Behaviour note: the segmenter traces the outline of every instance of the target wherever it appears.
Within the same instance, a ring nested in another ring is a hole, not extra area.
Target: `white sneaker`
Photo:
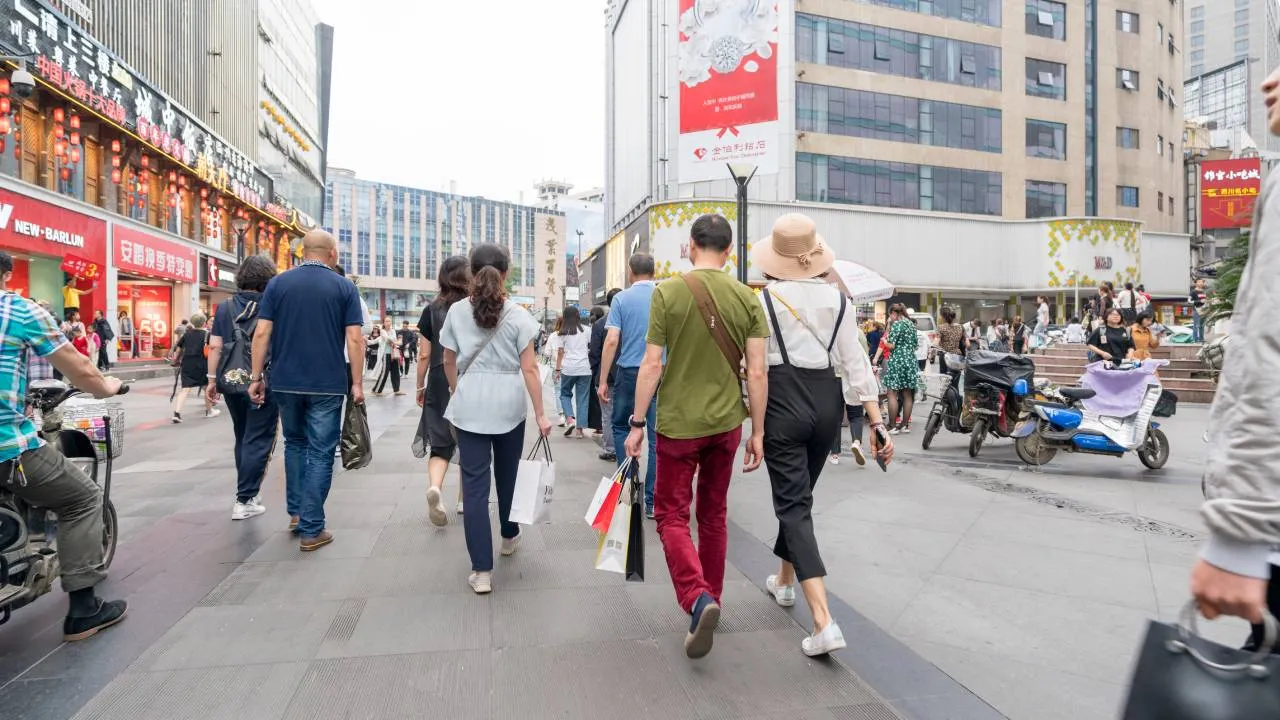
[[[456,515],[464,515],[464,507],[462,501],[458,501],[456,507]]]
[[[775,575],[770,575],[766,581],[766,589],[774,597],[777,604],[783,607],[789,607],[794,606],[796,597],[794,585],[779,586],[777,583],[778,577]]]
[[[426,493],[426,499],[428,510],[429,519],[432,524],[438,527],[442,527],[446,525],[448,521],[448,517],[442,506],[441,493],[439,489],[434,487],[429,487]]]
[[[468,583],[476,594],[487,594],[492,591],[491,578],[492,572],[472,572],[468,578]]]
[[[829,460],[830,464],[835,465],[839,465],[840,461],[839,455],[831,454]]]
[[[217,408],[213,408],[208,410],[204,413],[204,417],[209,418],[213,418],[221,415],[222,411]]]
[[[860,443],[853,443],[851,447],[851,452],[857,464],[863,467],[866,463],[866,456],[861,447]]]
[[[246,503],[237,502],[233,505],[232,516],[232,520],[244,520],[261,514],[266,512],[266,508],[258,502],[257,497]]]
[[[503,538],[501,545],[500,552],[501,556],[511,556],[516,552],[520,543],[520,534],[513,538]]]
[[[802,650],[804,654],[810,657],[822,656],[847,647],[846,642],[838,625],[833,621],[820,632],[805,638],[802,642]]]

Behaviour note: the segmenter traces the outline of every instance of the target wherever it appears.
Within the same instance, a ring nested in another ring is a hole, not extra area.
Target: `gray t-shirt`
[[[445,416],[455,427],[471,433],[497,435],[509,432],[526,419],[528,412],[527,392],[521,371],[520,356],[523,350],[531,344],[538,331],[538,324],[525,309],[507,300],[498,328],[486,331],[475,324],[471,300],[467,299],[456,303],[450,308],[440,333],[440,344],[456,353],[459,372],[466,369],[447,408]],[[484,347],[485,340],[496,331],[496,336]]]

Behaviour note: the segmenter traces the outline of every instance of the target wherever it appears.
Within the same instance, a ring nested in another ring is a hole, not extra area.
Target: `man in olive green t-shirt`
[[[685,647],[688,657],[704,657],[710,650],[719,615],[727,544],[727,493],[748,410],[742,401],[739,374],[717,344],[687,282],[672,278],[655,287],[651,301],[646,351],[638,373],[630,434],[625,445],[628,456],[638,457],[643,439],[646,413],[657,390],[657,473],[654,496],[655,515],[679,605],[693,616]],[[745,359],[752,432],[746,446],[744,471],[756,470],[762,461],[764,413],[767,401],[766,354],[767,326],[760,303],[752,291],[723,271],[734,243],[729,222],[720,215],[703,215],[691,229],[691,280],[707,290],[715,306],[714,321],[722,326]],[[689,525],[695,478],[699,544],[694,547]]]

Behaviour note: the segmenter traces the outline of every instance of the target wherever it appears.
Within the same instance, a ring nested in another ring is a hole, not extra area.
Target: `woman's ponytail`
[[[478,327],[492,329],[497,327],[506,299],[504,275],[509,269],[509,257],[505,249],[495,244],[482,244],[474,249],[471,254],[472,281],[470,295],[474,319]]]

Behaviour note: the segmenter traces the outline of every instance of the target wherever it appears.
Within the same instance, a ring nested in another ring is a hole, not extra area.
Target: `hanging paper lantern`
[[[111,143],[111,151],[114,153],[121,153],[121,144],[118,139],[114,139]]]
[[[143,168],[147,168],[149,165],[149,159],[148,155],[144,153],[140,158],[140,164]]]
[[[72,129],[79,129],[81,126],[81,122],[79,114],[72,114],[69,121],[69,124]]]
[[[122,174],[120,169],[113,169],[111,172],[111,179],[113,183],[118,184],[122,181]]]
[[[177,178],[177,174],[176,171],[171,170],[169,173],[169,180],[171,183],[176,182]]]
[[[65,142],[59,140],[54,143],[54,149],[55,155],[62,156],[65,152]]]
[[[177,187],[176,183],[171,182],[168,187],[168,193],[173,194],[177,192]]]
[[[65,133],[64,127],[60,124],[54,124],[54,137],[60,140],[64,137]]]
[[[0,113],[8,114],[11,110],[11,105],[9,97],[0,97]]]
[[[200,189],[200,194],[202,198],[207,198],[208,196],[208,187],[204,187]]]
[[[11,127],[8,116],[0,116],[0,135],[7,135],[10,131]]]
[[[113,168],[121,168],[121,159],[118,155],[114,155],[111,159],[111,164]]]
[[[71,171],[69,167],[64,167],[60,169],[60,176],[63,181],[69,181],[71,177]]]
[[[10,91],[10,80],[6,77],[2,77],[4,78],[0,78],[0,95],[8,95]]]
[[[59,107],[53,109],[53,118],[56,123],[60,123],[64,122],[65,116],[64,110]]]
[[[70,154],[71,164],[79,164],[81,157],[80,149],[77,147],[71,149]]]
[[[170,207],[176,207],[177,205],[177,197],[172,195],[169,199],[169,203]]]
[[[77,131],[71,131],[69,139],[71,145],[76,146],[80,145],[81,141],[81,134]]]

